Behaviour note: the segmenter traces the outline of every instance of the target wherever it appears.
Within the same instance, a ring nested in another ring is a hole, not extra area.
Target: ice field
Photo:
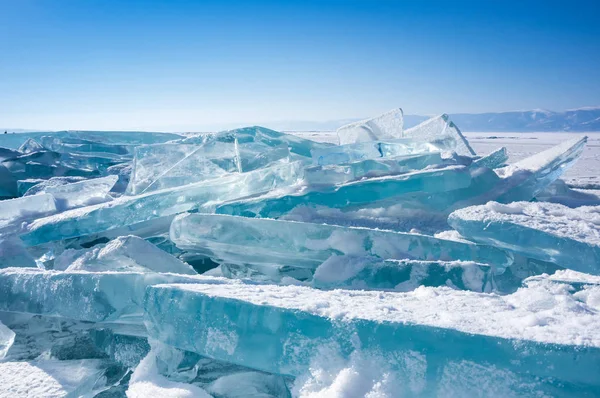
[[[205,134],[121,132],[38,132],[0,135],[0,397],[400,397],[600,397],[600,133],[463,133],[445,114],[405,129],[402,110],[396,109],[382,115],[345,126],[334,132],[278,132],[258,126]]]

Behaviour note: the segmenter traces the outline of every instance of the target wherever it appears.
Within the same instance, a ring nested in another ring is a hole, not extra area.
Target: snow
[[[539,202],[515,202],[508,204],[502,204],[494,202],[490,202],[482,206],[475,206],[457,210],[454,214],[464,220],[476,221],[486,224],[493,222],[498,223],[505,222],[536,230],[559,237],[574,240],[596,246],[600,246],[600,206],[595,207],[585,206],[574,209],[558,204]]]
[[[267,289],[262,287],[241,284],[233,285],[205,285],[185,284],[159,285],[154,288],[169,287],[210,296],[243,301],[258,306],[267,306],[297,310],[339,321],[364,320],[391,323],[410,324],[453,329],[466,333],[512,339],[570,345],[577,345],[600,348],[600,319],[596,314],[596,304],[578,300],[571,296],[567,287],[546,282],[520,289],[511,295],[503,296],[454,290],[444,287],[419,287],[412,292],[402,293],[335,290],[331,291],[321,291],[302,286],[271,286]],[[589,289],[600,292],[600,286]]]

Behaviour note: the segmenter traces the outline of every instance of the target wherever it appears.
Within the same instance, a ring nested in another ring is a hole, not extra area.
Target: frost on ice
[[[572,188],[559,178],[581,156],[587,138],[576,138],[512,164],[506,147],[478,155],[447,114],[435,117],[406,130],[401,108],[338,129],[339,145],[320,143],[257,126],[207,134],[48,131],[0,136],[0,395],[131,397],[163,396],[218,397],[575,396],[600,395],[600,201],[596,193]]]

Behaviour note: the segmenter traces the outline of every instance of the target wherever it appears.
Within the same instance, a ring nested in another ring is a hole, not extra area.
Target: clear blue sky
[[[498,0],[460,1],[216,1],[0,0],[0,127],[67,129],[201,129],[228,125],[288,120],[329,120],[369,116],[401,105],[409,114],[423,114],[498,111],[539,108],[558,110],[600,104],[600,1],[520,1]]]

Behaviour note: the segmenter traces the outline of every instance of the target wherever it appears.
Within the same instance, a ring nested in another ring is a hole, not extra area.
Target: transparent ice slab
[[[126,191],[128,195],[134,195],[184,185],[218,177],[239,171],[234,143],[225,143],[214,141],[200,145],[178,144],[165,144],[136,147],[130,182]]]
[[[108,194],[118,180],[118,176],[111,175],[109,176],[83,180],[65,184],[39,184],[34,187],[36,194],[43,193],[51,194],[55,199],[57,208],[61,211],[78,207],[92,205],[109,201],[113,199]],[[29,190],[26,194],[28,196]]]
[[[597,332],[600,322],[593,309],[594,299],[582,300],[563,289],[557,292],[553,284],[521,289],[509,297],[439,288],[421,287],[410,293],[340,291],[322,291],[300,286],[192,285],[162,285],[150,287],[145,301],[146,323],[150,336],[167,344],[206,356],[277,374],[299,376],[315,364],[314,359],[325,349],[331,357],[348,358],[358,352],[373,355],[388,365],[391,378],[411,370],[419,363],[425,370],[416,378],[422,386],[412,395],[431,396],[444,384],[444,377],[456,363],[471,363],[489,376],[498,372],[509,373],[518,379],[512,394],[523,393],[524,386],[552,395],[560,391],[564,394],[593,394],[600,390],[597,371],[600,361],[600,336]]]
[[[47,193],[38,195],[31,196],[0,201],[0,226],[15,222],[19,220],[25,220],[53,213],[57,211],[53,195]]]
[[[216,206],[224,201],[231,200],[264,193],[270,190],[294,184],[301,177],[302,169],[301,163],[293,162],[278,165],[246,173],[234,174],[219,179],[206,181],[166,190],[152,192],[137,196],[119,198],[107,203],[66,211],[57,216],[38,219],[28,226],[28,232],[20,236],[27,245],[36,245],[48,242],[98,233],[158,218],[193,210],[206,211],[213,211]]]
[[[18,151],[22,153],[29,153],[41,151],[46,150],[46,148],[41,144],[37,141],[31,138],[28,138],[18,149]]]
[[[486,167],[492,169],[498,168],[504,166],[508,160],[508,156],[507,151],[505,147],[502,147],[478,159],[473,162],[473,166],[482,167]]]
[[[440,168],[452,165],[468,165],[471,163],[464,158],[450,155],[444,156],[438,152],[403,156],[386,159],[371,159],[343,164],[328,165],[322,166],[310,166],[305,169],[305,180],[310,185],[336,185],[358,180],[360,179],[407,173],[428,168]]]
[[[493,284],[491,269],[488,265],[471,262],[455,261],[443,262],[411,260],[383,260],[379,258],[333,255],[316,269],[312,283],[314,287],[319,288],[331,289],[335,288],[369,290],[411,291],[421,286],[447,286],[458,289],[480,292],[488,292],[492,290]]]
[[[171,226],[170,238],[179,248],[199,253],[226,263],[237,264],[262,264],[314,269],[333,254],[357,256],[375,256],[385,259],[454,260],[475,261],[493,265],[500,269],[510,264],[512,260],[505,252],[491,247],[439,239],[430,236],[362,228],[348,228],[330,225],[208,214],[185,214],[176,217]]]
[[[562,205],[542,202],[518,202],[507,204],[492,202],[485,205],[469,207],[455,211],[449,216],[448,223],[467,238],[476,241],[511,250],[536,259],[555,263],[565,268],[598,275],[600,271],[600,207],[581,207],[574,210]]]
[[[68,250],[64,252],[54,260],[54,270],[65,270],[69,272],[78,271],[103,272],[107,271],[122,272],[150,272],[184,274],[197,274],[190,266],[145,240],[136,236],[131,235],[119,237],[105,244],[98,245],[86,250]]]
[[[170,274],[123,272],[70,272],[46,271],[35,268],[8,268],[0,270],[0,311],[26,313],[65,318],[82,321],[99,322],[139,323],[146,286],[162,283],[224,283],[225,280],[198,276]]]
[[[403,138],[409,138],[417,142],[427,142],[438,147],[453,151],[460,155],[469,156],[475,155],[474,151],[471,147],[466,139],[456,125],[450,120],[448,115],[443,114],[427,120],[416,126],[404,131],[402,135]]]
[[[325,206],[329,208],[343,208],[363,206],[367,204],[374,205],[387,200],[394,202],[403,195],[414,193],[424,193],[428,195],[438,192],[444,192],[455,189],[469,187],[471,183],[470,171],[465,166],[449,166],[445,168],[419,171],[397,175],[381,177],[367,178],[335,186],[303,186],[298,193],[280,196],[272,195],[222,205],[215,212],[222,214],[257,216],[271,218],[279,217],[300,206]]]
[[[437,152],[442,152],[445,148],[428,143],[416,142],[410,139],[396,139],[387,141],[373,141],[342,145],[323,148],[316,148],[311,151],[312,158],[314,164],[323,166],[328,165],[349,163],[371,159],[394,157]]]
[[[397,108],[376,117],[356,122],[340,127],[337,131],[337,135],[339,140],[339,144],[341,145],[380,140],[388,140],[402,137],[404,122],[403,112],[401,108]]]

